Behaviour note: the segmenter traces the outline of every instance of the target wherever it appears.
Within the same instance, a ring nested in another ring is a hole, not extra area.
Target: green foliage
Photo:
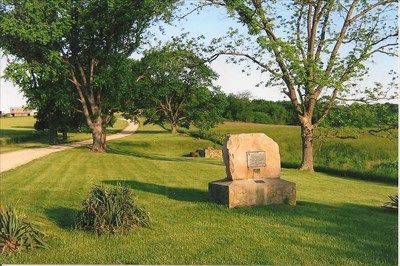
[[[252,122],[267,124],[297,124],[298,122],[297,117],[293,111],[290,102],[284,101],[274,102],[261,99],[251,99],[251,95],[247,93],[241,93],[237,94],[230,94],[226,97],[227,105],[224,111],[224,118],[235,121]]]
[[[130,189],[125,187],[121,188],[117,188],[107,189],[96,185],[91,191],[87,199],[83,203],[83,208],[79,213],[76,218],[75,224],[76,228],[82,229],[93,232],[97,234],[113,233],[126,233],[131,230],[141,226],[146,227],[150,227],[150,222],[148,214],[141,208],[137,206],[132,197]]]
[[[122,101],[126,99],[127,93],[131,88],[132,76],[123,71],[129,70],[127,59],[133,52],[137,50],[146,34],[146,30],[156,21],[170,16],[176,0],[157,1],[153,0],[138,1],[126,0],[83,0],[71,1],[55,0],[43,1],[33,0],[19,1],[5,0],[0,3],[0,46],[6,53],[14,56],[24,63],[42,65],[47,66],[48,73],[52,73],[51,69],[63,66],[63,82],[71,82],[75,90],[71,93],[65,93],[70,101],[79,99],[81,105],[79,107],[83,113],[88,127],[93,131],[102,131],[92,136],[96,138],[94,150],[105,151],[105,139],[101,138],[112,114],[118,110]],[[47,89],[43,95],[47,96],[52,93]]]
[[[381,128],[397,128],[398,116],[398,105],[396,104],[387,103],[379,104],[380,103],[372,104],[364,104],[354,103],[350,105],[338,105],[332,108],[330,114],[326,117],[321,126],[338,128],[343,127],[353,127],[364,128],[368,127]]]
[[[194,125],[202,130],[208,130],[222,120],[222,114],[225,104],[225,98],[220,89],[212,85],[218,75],[214,71],[203,62],[201,58],[192,52],[187,45],[176,43],[170,43],[159,49],[152,49],[146,52],[144,57],[135,66],[134,73],[141,78],[136,82],[134,92],[136,99],[134,106],[145,110],[143,113],[147,119],[147,123],[159,124],[162,125],[167,121],[171,126],[172,131],[176,130],[176,126],[188,127]],[[129,108],[126,108],[126,113],[135,114],[130,112]]]
[[[234,56],[229,60],[235,63],[246,61],[253,63],[261,73],[267,73],[264,85],[281,90],[290,99],[293,112],[295,113],[302,128],[302,161],[300,169],[313,171],[313,131],[323,120],[339,99],[353,98],[359,100],[395,99],[397,95],[397,87],[392,86],[393,81],[385,80],[386,84],[376,83],[370,88],[360,88],[359,83],[368,73],[368,64],[377,56],[387,55],[393,57],[397,56],[398,43],[397,10],[399,5],[398,1],[347,1],[343,0],[331,1],[300,1],[296,0],[280,1],[219,0],[210,2],[226,7],[230,16],[245,26],[249,32],[246,36],[236,29],[231,29],[227,36],[214,40],[208,51],[213,54],[222,55]],[[319,114],[315,115],[316,105],[320,105]],[[250,67],[246,66],[244,73]]]
[[[68,79],[68,72],[65,66],[61,64],[52,63],[24,62],[23,63],[16,61],[8,65],[5,74],[6,78],[18,85],[27,100],[29,107],[33,109],[37,110],[35,129],[42,131],[48,129],[48,136],[50,144],[58,142],[57,135],[57,131],[63,132],[65,137],[67,132],[78,128],[85,124],[85,120],[83,114],[76,111],[80,109],[80,103],[77,98],[71,97],[75,92],[70,81]]]
[[[297,116],[293,111],[290,101],[280,101],[274,102],[261,99],[251,99],[251,95],[241,93],[236,95],[230,94],[226,97],[227,105],[224,112],[224,118],[235,121],[251,122],[267,124],[286,125],[295,125],[299,124]],[[360,128],[366,128],[373,127],[375,131],[382,130],[389,128],[397,128],[398,112],[398,107],[396,104],[386,103],[364,104],[355,103],[348,105],[337,105],[333,107],[327,117],[323,120],[322,127],[333,128],[355,127]],[[371,134],[378,133],[371,131]],[[322,107],[319,104],[317,108]]]
[[[390,200],[383,205],[383,207],[394,210],[396,210],[397,212],[398,208],[398,194],[391,196],[390,195],[388,196]]]
[[[39,248],[46,248],[46,243],[44,242],[45,234],[40,231],[36,228],[28,221],[24,215],[20,215],[13,209],[0,206],[0,249],[1,253],[13,252],[22,250],[26,249]]]

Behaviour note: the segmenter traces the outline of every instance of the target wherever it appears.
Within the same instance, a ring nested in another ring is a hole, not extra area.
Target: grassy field
[[[306,173],[291,169],[283,169],[282,178],[295,182],[297,186],[298,205],[294,207],[283,205],[230,209],[207,202],[207,183],[225,176],[222,160],[184,157],[188,152],[201,147],[212,146],[211,142],[182,135],[172,136],[153,127],[141,128],[138,134],[109,142],[110,152],[102,154],[91,153],[86,147],[55,153],[3,174],[0,179],[1,187],[0,201],[14,206],[38,222],[42,229],[48,233],[49,248],[45,250],[35,250],[0,257],[0,263],[18,263],[147,264],[346,264],[397,265],[397,215],[387,212],[380,207],[387,200],[387,196],[396,193],[397,186],[350,179],[319,173]],[[92,185],[116,186],[120,183],[132,188],[136,199],[150,214],[152,225],[150,229],[141,229],[124,236],[99,236],[73,229],[73,219]]]
[[[318,129],[316,133],[317,138],[314,145],[315,153],[314,157],[316,170],[331,174],[372,180],[393,183],[397,183],[398,171],[398,153],[397,130],[393,130],[390,138],[383,137],[383,134],[376,136],[369,133],[369,129],[340,129],[336,137],[324,138],[325,132]],[[248,133],[261,132],[266,134],[272,138],[279,144],[282,163],[283,167],[297,168],[301,160],[301,150],[300,127],[296,126],[270,125],[251,123],[235,122],[227,122],[216,127],[213,132],[221,136],[230,133]],[[330,132],[330,136],[334,135]]]
[[[48,146],[48,140],[44,132],[39,132],[34,129],[35,117],[10,117],[8,118],[0,118],[0,153],[3,153],[17,150],[25,148],[35,148]],[[72,142],[84,140],[91,138],[91,134],[86,132],[73,132],[68,134],[68,142]],[[110,134],[118,132],[128,125],[125,120],[118,119],[112,128],[111,127],[107,129],[107,133]]]

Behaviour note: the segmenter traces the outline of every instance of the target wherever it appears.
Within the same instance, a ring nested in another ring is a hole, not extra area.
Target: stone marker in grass
[[[240,134],[228,135],[225,139],[223,149],[223,157],[226,168],[227,178],[209,183],[209,190],[210,200],[213,202],[224,204],[231,208],[240,206],[244,206],[286,203],[292,205],[296,205],[296,192],[295,183],[280,179],[280,170],[281,172],[279,147],[277,143],[263,133],[254,133],[252,134]]]

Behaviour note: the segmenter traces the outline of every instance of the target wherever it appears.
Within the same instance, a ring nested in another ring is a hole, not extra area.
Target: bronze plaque
[[[266,156],[265,151],[250,151],[246,153],[247,155],[247,166],[251,168],[256,168],[265,167],[266,165]]]

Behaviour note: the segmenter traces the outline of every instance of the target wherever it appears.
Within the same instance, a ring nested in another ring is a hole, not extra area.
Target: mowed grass
[[[32,148],[45,147],[49,145],[47,136],[45,132],[39,132],[34,129],[34,125],[36,120],[34,117],[10,117],[8,118],[0,118],[0,153],[4,153],[26,148]],[[68,138],[67,142],[73,142],[85,140],[91,138],[91,133],[85,132],[72,132],[68,134]],[[117,133],[127,126],[127,121],[118,118],[113,127],[107,128],[107,134]]]
[[[39,132],[35,131],[33,126],[35,122],[35,118],[31,117],[12,117],[8,118],[0,118],[0,153],[3,153],[20,149],[25,148],[30,148],[43,147],[47,145],[45,141],[45,137],[44,132]]]
[[[391,138],[384,137],[386,132],[384,132],[373,135],[368,131],[371,129],[362,129],[348,128],[339,130],[331,129],[330,138],[322,137],[326,134],[326,129],[317,129],[315,133],[316,138],[314,145],[314,161],[316,170],[331,174],[345,176],[392,183],[397,183],[398,175],[398,144],[397,140],[398,130],[391,130]],[[265,133],[279,144],[282,163],[285,167],[297,168],[301,160],[301,148],[300,127],[296,126],[276,125],[269,125],[253,123],[235,122],[225,122],[211,131],[221,135],[239,133],[254,133],[258,132]],[[337,131],[336,137],[332,137],[334,131]]]
[[[330,176],[325,174],[301,172],[293,169],[283,169],[281,177],[297,183],[298,206],[276,205],[231,209],[207,201],[208,182],[224,177],[225,170],[221,160],[183,157],[190,151],[207,146],[213,146],[211,142],[180,135],[174,136],[148,127],[131,136],[109,142],[110,152],[103,154],[92,153],[86,147],[57,153],[2,174],[0,201],[10,204],[28,215],[31,219],[36,220],[48,235],[49,248],[45,250],[34,250],[0,257],[0,263],[137,264],[349,264],[397,265],[397,215],[386,211],[380,207],[387,200],[387,196],[397,193],[396,186]],[[116,186],[121,184],[132,188],[137,201],[149,211],[152,223],[151,228],[138,230],[123,236],[99,236],[73,229],[73,220],[90,188],[95,185]]]

